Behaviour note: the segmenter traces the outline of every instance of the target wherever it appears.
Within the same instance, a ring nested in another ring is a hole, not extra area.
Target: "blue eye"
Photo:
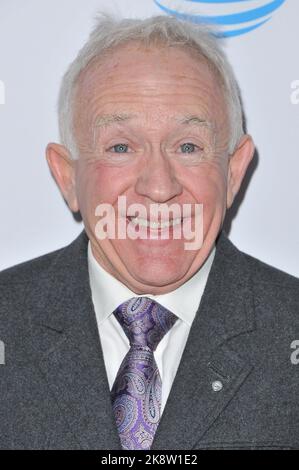
[[[128,150],[128,146],[125,144],[117,144],[113,146],[110,148],[114,150],[111,150],[116,153],[126,153]]]
[[[188,142],[181,145],[180,148],[183,153],[193,153],[197,148],[198,147],[194,144]]]

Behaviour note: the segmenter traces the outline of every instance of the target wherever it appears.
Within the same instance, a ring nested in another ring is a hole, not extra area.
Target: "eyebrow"
[[[95,123],[95,128],[103,128],[108,127],[114,124],[128,121],[137,116],[132,114],[122,113],[116,113],[114,114],[109,114],[101,115],[97,116]],[[175,119],[178,123],[178,124],[186,126],[195,124],[200,126],[204,125],[208,127],[212,127],[212,123],[196,115],[186,115]]]
[[[188,115],[181,118],[176,119],[180,125],[191,125],[195,124],[200,126],[204,125],[208,127],[212,127],[212,123],[211,122],[196,115]]]
[[[116,123],[128,121],[134,117],[134,115],[123,113],[118,113],[116,114],[109,114],[97,116],[95,123],[95,127],[100,128],[107,127],[111,125]]]

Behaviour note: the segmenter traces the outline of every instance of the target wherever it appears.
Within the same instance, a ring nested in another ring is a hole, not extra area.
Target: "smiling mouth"
[[[162,230],[167,228],[174,227],[179,225],[183,222],[183,218],[181,217],[163,221],[154,221],[139,217],[127,216],[128,221],[133,223],[133,225],[151,229],[154,230]]]

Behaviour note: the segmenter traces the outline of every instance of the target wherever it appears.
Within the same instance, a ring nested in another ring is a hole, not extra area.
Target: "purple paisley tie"
[[[121,443],[123,449],[137,450],[142,449],[150,449],[160,418],[162,382],[153,352],[162,338],[174,324],[177,318],[174,314],[156,302],[146,297],[135,297],[120,305],[113,313],[121,325],[130,342],[130,349],[121,364],[111,391],[112,404]]]

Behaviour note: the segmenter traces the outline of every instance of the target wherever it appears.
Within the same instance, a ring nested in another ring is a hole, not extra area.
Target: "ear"
[[[238,192],[250,162],[253,158],[255,147],[252,139],[250,135],[247,134],[242,137],[235,152],[229,157],[228,168],[227,197],[227,210],[231,207],[235,197]]]
[[[58,185],[63,196],[72,212],[78,212],[79,208],[75,190],[75,168],[76,160],[72,159],[69,151],[62,145],[55,143],[48,143],[46,150],[46,158],[52,174],[56,181],[57,185]]]

